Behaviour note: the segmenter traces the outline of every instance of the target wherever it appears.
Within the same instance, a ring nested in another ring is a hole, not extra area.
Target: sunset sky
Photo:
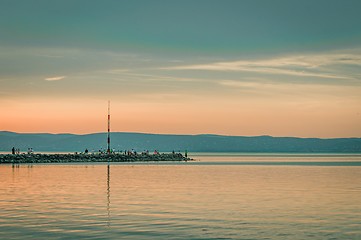
[[[20,132],[83,133],[105,132],[107,125],[107,101],[111,101],[112,131],[129,132],[184,134],[201,134],[205,133],[248,136],[263,135],[330,138],[339,137],[361,137],[361,0],[316,0],[312,1],[288,0],[251,0],[247,1],[233,0],[132,1],[104,0],[100,1],[72,0],[57,1],[43,0],[22,1],[18,0],[0,0],[0,130]]]

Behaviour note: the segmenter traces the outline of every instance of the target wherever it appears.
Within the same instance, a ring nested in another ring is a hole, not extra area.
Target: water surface
[[[0,165],[0,239],[142,239],[146,238],[161,239],[361,239],[361,157],[356,155],[346,156],[274,156],[219,156],[197,155],[194,162],[172,164],[162,163],[113,164],[109,167],[105,164],[47,164],[14,166],[10,165]]]

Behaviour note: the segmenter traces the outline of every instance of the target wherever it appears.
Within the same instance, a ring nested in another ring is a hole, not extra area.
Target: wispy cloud
[[[110,69],[112,70],[107,70],[106,73],[113,74],[123,74],[127,72],[131,72],[130,71],[129,69]]]
[[[166,75],[159,75],[143,73],[133,72],[131,70],[125,69],[113,69],[105,72],[108,73],[116,75],[122,75],[127,77],[128,78],[132,78],[140,80],[155,81],[165,81],[184,82],[190,82],[201,81],[205,79],[196,78],[182,77],[178,77]]]
[[[328,95],[332,95],[334,97],[338,95],[343,97],[346,95],[349,97],[353,96],[359,98],[361,86],[340,85],[334,84],[300,83],[287,83],[268,81],[269,80],[251,81],[219,80],[218,83],[221,86],[227,87],[235,90],[239,90],[243,92],[252,92],[253,94],[257,93],[257,95],[262,94],[268,94],[266,95],[275,94],[283,94],[295,96],[297,95],[306,96],[313,95],[318,96],[322,94]]]
[[[58,76],[54,77],[48,77],[43,80],[50,81],[55,81],[64,80],[62,79],[66,78],[66,76]]]
[[[49,58],[62,58],[65,56],[60,55],[56,55],[44,54],[34,54],[34,56],[42,57]]]
[[[353,65],[356,66],[361,66],[361,54],[349,54],[330,54],[308,55],[301,55],[258,60],[246,60],[201,64],[177,66],[161,68],[167,70],[198,70],[221,71],[238,71],[251,72],[263,74],[270,74],[287,75],[305,77],[332,78],[335,79],[353,79],[356,77],[352,73],[345,71],[339,69],[335,71],[335,67],[341,67]]]

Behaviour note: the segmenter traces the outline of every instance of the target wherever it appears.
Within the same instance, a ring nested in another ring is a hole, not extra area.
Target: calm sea
[[[197,161],[184,163],[163,163],[111,164],[108,168],[107,164],[51,164],[14,166],[10,165],[0,165],[0,239],[258,239],[361,239],[361,155],[276,155],[198,154],[193,156]]]

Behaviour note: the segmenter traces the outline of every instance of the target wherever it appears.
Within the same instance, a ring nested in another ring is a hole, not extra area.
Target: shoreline
[[[140,154],[136,155],[112,154],[4,154],[0,155],[0,164],[6,164],[39,163],[73,163],[80,162],[78,163],[87,162],[166,162],[164,161],[172,162],[189,161],[194,160],[184,156],[180,153],[170,154],[162,153],[164,154],[154,154],[144,155]]]

